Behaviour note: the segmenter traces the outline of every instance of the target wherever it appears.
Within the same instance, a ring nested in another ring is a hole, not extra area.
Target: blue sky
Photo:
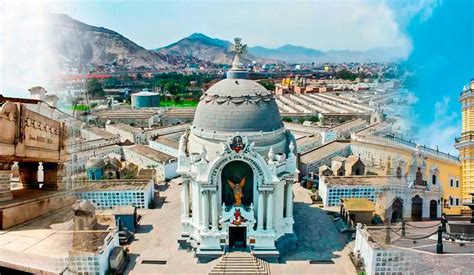
[[[56,72],[51,63],[54,54],[43,37],[44,15],[50,12],[65,13],[76,19],[92,25],[101,26],[114,30],[146,48],[160,47],[176,41],[195,32],[201,32],[210,36],[230,40],[236,36],[241,36],[246,44],[276,47],[289,43],[324,50],[346,49],[359,50],[382,47],[392,47],[406,57],[406,64],[416,71],[416,85],[410,87],[418,98],[416,106],[416,120],[420,128],[419,143],[456,153],[452,146],[454,137],[460,134],[460,108],[457,98],[462,87],[474,74],[473,40],[474,36],[474,0],[351,0],[279,1],[258,0],[254,1],[119,1],[115,0],[101,1],[31,1],[19,0],[0,3],[0,33],[1,65],[0,92],[6,95],[27,96],[26,89],[34,85],[42,85],[48,88],[47,79]]]
[[[474,76],[474,21],[473,17],[474,11],[474,1],[466,0],[458,0],[454,1],[444,1],[434,8],[429,17],[424,18],[421,13],[416,15],[407,25],[406,34],[411,41],[413,49],[406,63],[416,71],[415,82],[411,89],[419,99],[415,106],[418,123],[420,128],[419,141],[431,147],[439,146],[442,150],[457,154],[457,150],[453,148],[454,137],[459,136],[461,129],[461,112],[458,97],[462,89]]]

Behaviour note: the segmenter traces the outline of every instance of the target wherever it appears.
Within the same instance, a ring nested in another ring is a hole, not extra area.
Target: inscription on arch
[[[232,161],[237,160],[243,161],[249,164],[257,175],[258,175],[259,182],[256,183],[262,182],[265,177],[264,172],[255,159],[250,157],[246,155],[235,154],[223,158],[216,163],[213,167],[213,169],[210,176],[210,180],[209,184],[213,185],[217,183],[217,179],[219,172],[223,169],[226,164]]]

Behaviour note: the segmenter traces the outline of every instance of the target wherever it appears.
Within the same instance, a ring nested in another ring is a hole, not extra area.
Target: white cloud
[[[54,50],[51,43],[51,37],[47,25],[48,2],[42,1],[4,1],[0,6],[0,50],[0,93],[7,96],[22,97],[29,97],[27,89],[33,86],[39,85],[51,90],[51,80],[55,77],[58,70]]]
[[[418,136],[418,140],[429,147],[434,148],[438,147],[440,151],[447,152],[454,155],[458,155],[458,151],[454,147],[454,141],[455,137],[459,136],[461,132],[461,126],[459,122],[458,114],[455,112],[448,113],[451,98],[446,96],[442,101],[435,102],[434,109],[434,119],[432,123],[419,129]]]
[[[408,104],[411,105],[412,105],[418,102],[419,101],[419,97],[417,97],[414,93],[410,92],[409,92],[406,99]]]

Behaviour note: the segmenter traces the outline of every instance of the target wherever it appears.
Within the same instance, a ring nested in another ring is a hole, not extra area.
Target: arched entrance
[[[396,198],[392,204],[391,223],[396,223],[402,220],[403,218],[403,203],[402,199],[398,198]]]
[[[430,203],[430,219],[437,219],[438,205],[436,200],[431,200]]]
[[[415,221],[421,221],[422,219],[422,211],[423,199],[418,195],[416,195],[416,196],[412,198],[412,220]]]
[[[222,201],[229,209],[231,206],[248,208],[253,202],[253,185],[254,177],[252,168],[245,162],[236,160],[228,163],[222,170],[221,179],[222,187],[221,189]],[[228,233],[229,235],[229,249],[244,249],[247,244],[247,228],[246,226],[230,224]]]
[[[233,205],[238,206],[239,202],[237,201],[240,200],[240,204],[244,206],[249,206],[253,201],[253,180],[254,182],[253,172],[252,168],[246,163],[242,161],[232,161],[227,164],[223,169],[221,178],[222,186],[221,190],[222,194],[222,202],[227,206],[231,206]]]

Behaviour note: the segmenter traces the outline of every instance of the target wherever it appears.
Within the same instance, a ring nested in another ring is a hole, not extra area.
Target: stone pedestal
[[[20,180],[24,189],[39,189],[38,176],[38,168],[39,164],[36,162],[20,162],[19,165],[19,170]]]
[[[56,163],[43,163],[44,181],[42,189],[47,190],[58,190],[58,183],[57,185],[58,179],[58,164]]]
[[[0,202],[3,201],[7,201],[12,199],[13,197],[11,191],[11,175],[12,171],[11,168],[13,164],[14,163],[6,162],[0,162]]]

